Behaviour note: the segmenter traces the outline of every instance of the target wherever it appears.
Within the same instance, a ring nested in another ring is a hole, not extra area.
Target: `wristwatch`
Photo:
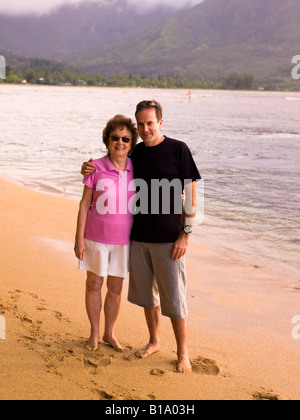
[[[192,228],[189,226],[187,226],[183,228],[183,231],[187,234],[191,234],[192,232]]]

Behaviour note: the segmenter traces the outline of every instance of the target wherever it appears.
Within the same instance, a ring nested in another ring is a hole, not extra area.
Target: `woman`
[[[122,291],[124,278],[128,276],[130,234],[133,222],[133,216],[128,207],[129,200],[136,193],[128,190],[128,185],[133,179],[133,165],[128,155],[136,145],[138,136],[135,125],[130,119],[121,115],[117,115],[108,122],[106,127],[103,131],[103,141],[108,150],[108,154],[92,163],[96,166],[96,171],[84,178],[84,189],[79,209],[74,251],[79,261],[79,269],[87,271],[86,292],[86,307],[89,320],[91,324],[91,334],[86,348],[91,351],[96,351],[98,347],[100,314],[102,309],[102,297],[101,292],[105,277],[107,277],[107,291],[104,308],[105,318],[105,328],[103,340],[119,351],[123,349],[114,335],[114,329],[120,309]]]

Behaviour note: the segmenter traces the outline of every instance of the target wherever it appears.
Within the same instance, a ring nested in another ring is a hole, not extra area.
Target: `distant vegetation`
[[[195,77],[190,79],[180,75],[162,75],[157,77],[144,75],[131,74],[127,76],[119,74],[108,76],[104,74],[98,74],[92,75],[88,73],[79,72],[73,69],[67,68],[62,64],[49,60],[33,59],[29,59],[24,67],[14,68],[7,66],[6,71],[6,79],[3,83],[19,84],[23,83],[49,85],[80,86],[125,87],[163,88],[202,89],[223,89],[246,90],[252,90],[260,88],[259,84],[254,80],[254,76],[250,74],[245,74],[233,73],[219,78],[215,80],[209,80],[202,77]],[[274,90],[279,87],[272,85],[265,85],[264,89]]]

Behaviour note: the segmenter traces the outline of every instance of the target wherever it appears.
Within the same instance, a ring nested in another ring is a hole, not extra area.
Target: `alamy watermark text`
[[[292,76],[294,80],[300,80],[300,55],[295,55],[292,59],[292,64],[296,64],[296,65],[292,70]]]
[[[293,324],[297,325],[292,329],[292,335],[293,339],[298,340],[300,340],[300,315],[295,315],[292,320],[292,324]]]
[[[0,79],[5,79],[6,77],[6,61],[4,56],[0,55]]]
[[[182,181],[178,179],[169,180],[165,179],[160,180],[156,179],[152,179],[150,185],[144,179],[135,179],[129,182],[127,188],[127,173],[125,172],[120,180],[118,195],[116,191],[118,187],[112,179],[102,179],[97,183],[95,196],[96,202],[95,204],[97,212],[101,215],[110,214],[127,214],[128,212],[134,215],[141,214],[161,214],[165,215],[172,214],[181,214],[185,213],[186,217],[185,221],[187,225],[192,224],[196,215],[195,223],[199,224],[203,223],[204,215],[204,181],[200,179],[197,183],[197,197],[194,197],[193,190],[193,182],[191,179]],[[119,204],[116,197],[119,198]],[[182,194],[184,189],[184,197]]]
[[[2,316],[0,316],[0,340],[5,340],[6,338],[6,322],[4,317]]]

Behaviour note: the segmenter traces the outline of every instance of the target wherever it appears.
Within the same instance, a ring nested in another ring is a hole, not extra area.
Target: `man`
[[[132,159],[134,167],[134,176],[138,185],[140,180],[146,182],[148,194],[140,196],[140,200],[147,199],[147,211],[138,212],[135,216],[131,237],[130,278],[128,300],[132,303],[143,307],[150,337],[148,344],[136,353],[136,357],[145,358],[160,350],[160,315],[168,316],[171,320],[177,344],[177,371],[183,373],[191,371],[191,366],[187,346],[187,317],[188,313],[186,299],[187,282],[184,257],[188,247],[196,205],[196,181],[201,178],[190,151],[185,143],[161,135],[161,129],[163,122],[161,105],[154,101],[142,101],[137,106],[135,115],[137,122],[138,132],[143,142],[137,145],[132,155]],[[189,212],[183,211],[178,211],[178,202],[184,189],[189,203]],[[164,187],[166,180],[173,186],[168,191],[168,211],[164,208],[163,201],[166,205]],[[176,187],[175,180],[180,181],[180,192]],[[155,189],[153,185],[160,185],[159,189]]]

